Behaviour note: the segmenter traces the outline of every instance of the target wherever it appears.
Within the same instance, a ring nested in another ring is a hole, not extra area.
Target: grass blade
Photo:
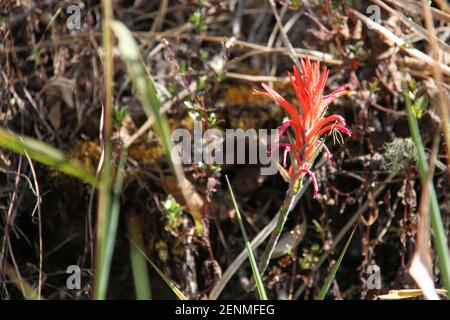
[[[89,184],[96,185],[97,182],[95,176],[90,173],[85,167],[68,159],[62,152],[38,140],[28,137],[17,135],[9,132],[2,128],[0,128],[0,147],[2,147],[22,155],[27,155],[32,159],[45,165],[52,167],[56,170],[80,179]]]
[[[346,252],[355,232],[356,228],[354,228],[338,259],[334,265],[332,269],[326,278],[324,283],[317,297],[316,296],[316,300],[324,300],[325,296],[326,296],[338,270],[344,257]]]
[[[432,230],[433,242],[439,261],[439,267],[445,289],[450,293],[450,260],[448,244],[442,221],[439,205],[434,187],[431,182],[429,185],[429,199],[430,203],[429,208],[430,219]],[[426,187],[429,168],[416,117],[414,115],[412,107],[412,102],[406,85],[404,85],[403,94],[405,99],[407,115],[411,136],[416,146],[416,150],[418,158],[418,166],[420,178],[422,186]]]
[[[103,148],[103,157],[101,179],[99,186],[98,209],[96,240],[96,245],[94,279],[94,298],[102,300],[106,298],[107,288],[111,261],[106,258],[108,242],[114,241],[109,234],[109,230],[112,196],[111,192],[112,178],[112,151],[111,140],[112,126],[113,82],[113,57],[112,50],[113,44],[112,33],[109,25],[113,15],[112,0],[102,0],[102,10],[103,16],[102,33],[102,37],[104,53],[104,80],[105,94],[103,110],[102,132]]]
[[[170,279],[160,270],[154,262],[150,259],[136,242],[130,236],[130,242],[137,250],[148,262],[152,267],[159,275],[163,280],[180,300],[187,300],[186,296],[182,293]]]
[[[268,300],[263,284],[260,273],[259,273],[257,264],[252,251],[251,247],[243,221],[230,183],[227,175],[226,177],[225,175],[228,186],[230,194],[232,198],[232,201],[236,211],[236,215],[240,226],[244,241],[248,256],[252,270],[259,296],[261,300]]]
[[[122,23],[118,21],[113,21],[111,26],[119,40],[119,50],[122,58],[127,64],[128,73],[132,81],[146,115],[153,120],[153,127],[155,132],[159,137],[165,152],[167,160],[172,172],[178,181],[178,185],[196,225],[197,233],[202,234],[202,214],[200,209],[196,203],[192,200],[192,196],[189,192],[190,189],[182,168],[179,164],[179,162],[172,159],[172,152],[173,148],[167,118],[161,113],[160,106],[160,102],[157,96],[157,92],[151,75],[147,73],[142,61],[138,45],[129,29]]]
[[[140,248],[144,247],[142,233],[142,225],[139,220],[139,219],[134,216],[128,217],[128,227],[130,243],[130,255],[133,275],[135,288],[136,296],[138,300],[150,300],[152,299],[149,275],[148,272],[146,259],[141,252]]]
[[[115,243],[118,225],[120,209],[120,198],[123,184],[125,167],[127,160],[127,150],[123,149],[120,155],[119,164],[117,169],[117,173],[115,181],[114,186],[111,203],[111,208],[109,218],[108,225],[105,242],[104,253],[105,256],[104,261],[104,267],[103,272],[106,274],[101,277],[107,279],[109,279],[110,269],[112,261]]]

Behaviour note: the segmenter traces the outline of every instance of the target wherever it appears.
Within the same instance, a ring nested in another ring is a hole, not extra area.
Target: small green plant
[[[300,0],[291,0],[291,4],[293,8],[297,10],[298,8],[299,10],[302,3],[302,1]]]
[[[166,219],[166,222],[165,229],[169,231],[170,230],[174,230],[178,228],[181,224],[182,209],[180,205],[174,198],[172,195],[169,195],[163,203],[162,202],[163,208],[163,212]]]
[[[201,108],[197,103],[193,103],[189,101],[185,101],[184,103],[188,110],[188,114],[190,118],[196,121],[201,121]]]
[[[113,122],[115,126],[120,126],[125,118],[127,113],[127,110],[125,106],[118,106],[118,107],[114,109],[114,113]]]
[[[301,258],[299,260],[299,265],[302,270],[310,270],[312,269],[314,265],[316,265],[319,260],[319,257],[322,252],[321,247],[316,243],[314,243],[309,249],[305,248],[303,251]]]
[[[412,103],[412,107],[413,115],[418,119],[420,119],[426,110],[428,106],[428,101],[426,97],[422,94],[420,89],[418,88],[417,84],[414,80],[410,80],[408,84],[408,89],[407,93]]]
[[[219,173],[221,170],[221,166],[216,164],[211,164],[213,165],[209,165],[209,169],[214,173]],[[208,169],[208,165],[207,164],[203,162],[199,162],[197,165],[198,169],[202,171],[204,171]]]
[[[369,89],[372,94],[377,93],[379,90],[380,92],[379,81],[377,78],[374,78],[370,83],[369,81],[368,87],[369,85]]]
[[[358,41],[353,44],[349,45],[348,48],[350,51],[350,55],[353,57],[355,57],[361,60],[367,60],[368,55],[366,50],[364,47],[364,42],[362,41]]]
[[[313,226],[315,231],[322,236],[325,234],[325,231],[322,225],[315,219],[312,220]]]
[[[200,55],[201,59],[205,61],[209,60],[210,55],[208,51],[203,49],[200,49]]]
[[[218,120],[216,113],[212,112],[211,111],[208,115],[208,120],[207,118],[208,124],[209,126],[213,127],[217,126],[220,120]]]
[[[185,62],[183,61],[179,64],[178,73],[182,76],[184,76],[186,71],[187,71],[187,66]]]
[[[197,81],[197,86],[198,90],[204,90],[206,87],[206,79],[204,78],[199,78]]]
[[[189,18],[189,22],[194,26],[197,32],[207,31],[207,26],[205,23],[205,18],[202,10],[201,9],[197,9],[197,10],[193,12]]]
[[[29,61],[35,61],[39,60],[42,54],[42,49],[38,47],[37,47],[33,49],[32,53],[28,56],[26,60]]]
[[[168,92],[172,95],[174,95],[176,93],[177,87],[176,83],[168,83],[167,88]]]
[[[225,79],[226,81],[227,75],[226,71],[221,72],[218,76],[217,74],[217,79],[219,82],[223,82]]]

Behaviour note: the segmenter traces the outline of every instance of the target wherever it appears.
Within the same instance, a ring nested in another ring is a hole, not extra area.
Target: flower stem
[[[272,233],[267,246],[265,250],[261,261],[259,265],[259,271],[260,275],[263,275],[268,266],[270,260],[279,238],[281,234],[288,217],[289,213],[293,210],[299,198],[300,192],[293,189],[295,188],[290,187],[287,193],[283,203],[278,213],[278,218],[276,226]]]

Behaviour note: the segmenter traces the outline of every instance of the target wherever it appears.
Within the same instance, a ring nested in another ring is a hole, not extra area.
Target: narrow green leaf
[[[127,160],[127,150],[123,148],[120,155],[119,164],[117,170],[116,180],[115,178],[114,186],[111,203],[111,208],[106,230],[106,236],[104,240],[104,266],[102,270],[103,274],[101,278],[105,281],[109,280],[110,269],[112,261],[118,225],[119,220],[120,206],[120,197],[121,195],[124,177],[125,167]]]
[[[172,158],[173,145],[171,139],[169,127],[167,119],[160,109],[161,106],[157,96],[157,91],[152,78],[145,68],[140,54],[139,47],[130,30],[121,21],[112,21],[111,27],[119,41],[119,51],[123,60],[126,62],[128,73],[140,100],[145,113],[149,119],[153,119],[153,127],[161,142],[165,152],[166,158],[172,172],[177,179],[179,188],[185,200],[196,225],[197,233],[202,235],[202,214],[198,205],[192,201],[184,172],[180,164]]]
[[[154,120],[153,125],[155,131],[159,137],[163,145],[169,165],[173,166],[172,159],[170,156],[172,148],[172,143],[170,137],[170,133],[167,120],[160,111],[160,104],[152,77],[147,72],[143,64],[138,45],[131,32],[121,21],[113,21],[110,25],[119,41],[118,44],[121,56],[127,65],[128,72],[146,115]]]
[[[136,296],[138,300],[151,300],[152,297],[151,292],[150,282],[146,260],[141,251],[140,248],[144,246],[143,241],[142,230],[142,226],[139,220],[132,216],[128,218],[128,226],[130,245],[130,255],[135,288]]]
[[[251,266],[253,275],[254,275],[256,286],[261,300],[268,300],[263,284],[260,273],[259,273],[257,264],[252,251],[250,243],[248,239],[247,233],[235,198],[232,188],[227,175],[226,174],[226,179],[231,197],[232,197],[232,201],[236,211],[236,215],[240,226],[248,256]]]
[[[170,279],[160,270],[157,266],[145,253],[139,246],[136,242],[135,243],[131,237],[130,238],[130,242],[149,263],[155,270],[160,276],[163,280],[180,300],[187,300],[186,296],[182,293]]]
[[[112,33],[110,29],[109,24],[113,16],[113,7],[112,0],[102,0],[101,4],[102,10],[102,44],[104,52],[104,66],[103,70],[104,76],[104,90],[105,90],[103,111],[102,115],[103,119],[101,126],[103,145],[103,161],[101,169],[101,176],[99,184],[98,197],[97,223],[96,228],[96,242],[94,280],[94,298],[98,300],[103,300],[106,298],[109,278],[111,261],[107,259],[107,244],[110,240],[109,229],[111,212],[112,196],[112,144],[111,140],[112,130],[113,98],[113,80],[114,76],[113,43]]]
[[[345,246],[338,259],[334,265],[332,269],[326,278],[324,283],[317,297],[316,296],[316,300],[324,300],[325,297],[328,292],[331,285],[340,266],[349,245],[355,232],[356,228],[354,228]]]
[[[90,184],[95,185],[97,184],[96,178],[83,166],[69,159],[60,151],[42,142],[32,138],[18,135],[11,133],[0,127],[0,147],[2,147],[17,153],[24,155],[27,153],[30,158],[36,161],[53,168],[56,170],[80,179]]]
[[[450,260],[449,249],[440,211],[439,205],[433,183],[429,184],[429,206],[430,222],[431,222],[433,242],[439,262],[439,268],[444,286],[449,293],[450,291]],[[426,185],[429,168],[427,160],[416,117],[415,117],[413,109],[413,104],[406,85],[404,83],[403,94],[405,99],[407,115],[411,136],[416,146],[416,150],[418,158],[418,168],[422,185]]]

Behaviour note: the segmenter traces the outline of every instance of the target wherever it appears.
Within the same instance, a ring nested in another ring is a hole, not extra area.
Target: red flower
[[[322,138],[325,133],[336,130],[348,135],[352,135],[350,131],[346,126],[345,120],[342,116],[336,115],[325,116],[328,105],[336,99],[341,96],[350,94],[351,91],[347,90],[348,84],[342,86],[328,95],[323,94],[328,76],[328,71],[325,66],[322,73],[320,73],[320,62],[311,63],[307,56],[305,60],[301,60],[302,75],[294,64],[293,68],[294,78],[289,72],[288,74],[290,81],[296,95],[299,105],[294,105],[290,103],[275,91],[272,87],[265,83],[261,84],[266,92],[254,90],[254,93],[266,96],[272,99],[285,109],[291,119],[282,124],[278,129],[277,139],[283,136],[288,128],[293,127],[295,134],[295,142],[285,143],[277,143],[273,148],[284,148],[283,166],[286,166],[286,158],[288,153],[291,152],[295,161],[289,168],[289,173],[292,182],[300,178],[306,173],[311,177],[314,187],[314,198],[317,194],[318,189],[314,174],[310,170],[310,169],[318,153],[323,150],[329,159],[331,155]]]

